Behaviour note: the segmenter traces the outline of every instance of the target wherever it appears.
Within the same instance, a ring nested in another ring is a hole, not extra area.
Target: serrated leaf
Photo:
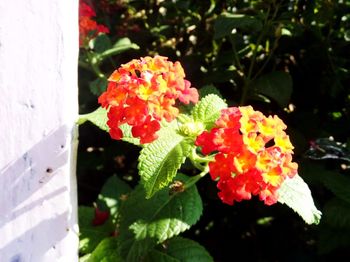
[[[119,198],[123,195],[129,193],[131,190],[130,186],[126,183],[117,177],[118,176],[113,175],[106,181],[101,190],[100,194],[99,194],[97,203],[100,208],[101,206],[103,210],[107,209],[109,210],[112,217],[114,217],[117,213],[120,203],[120,202]]]
[[[210,255],[205,248],[198,243],[192,240],[180,237],[175,237],[166,242],[166,247],[161,246],[156,250],[151,251],[149,255],[146,257],[145,262],[151,262],[155,261],[160,262],[180,262],[184,261],[199,262],[210,262],[214,261]]]
[[[288,73],[280,71],[275,71],[270,73],[263,75],[251,83],[251,87],[257,94],[261,94],[266,96],[276,101],[280,107],[284,108],[288,105],[292,92],[292,78]]]
[[[165,187],[172,181],[180,167],[184,162],[191,150],[193,145],[190,144],[186,138],[176,133],[172,126],[168,128],[164,128],[158,139],[151,143],[144,146],[140,153],[138,168],[142,183],[146,191],[146,197],[150,198],[158,191]]]
[[[262,22],[254,17],[246,15],[240,14],[222,13],[216,20],[214,26],[214,38],[217,39],[226,36],[231,35],[233,29],[239,29],[243,31],[243,32],[247,32],[250,33],[260,31],[262,28]]]
[[[328,225],[334,228],[345,228],[349,230],[350,230],[350,204],[347,202],[337,198],[333,198],[333,199],[327,202],[324,207],[323,212],[323,222]]]
[[[91,254],[88,261],[91,262],[124,262],[124,261],[121,257],[118,252],[118,243],[117,238],[113,237],[109,237],[102,240]]]
[[[138,146],[140,146],[140,142],[139,138],[136,138],[132,136],[132,132],[131,131],[132,127],[127,124],[124,124],[118,127],[123,131],[123,138],[121,140],[135,145]]]
[[[220,117],[221,111],[222,109],[227,108],[227,105],[225,101],[218,96],[213,94],[209,94],[202,99],[197,103],[193,109],[192,114],[194,121],[203,123],[206,129],[208,129],[212,127],[217,119]]]
[[[181,193],[170,194],[169,189],[164,189],[155,194],[153,198],[149,199],[145,199],[145,192],[143,186],[138,186],[129,196],[127,200],[124,202],[120,211],[120,234],[118,238],[120,242],[121,254],[128,261],[140,261],[140,258],[146,255],[152,247],[188,229],[197,222],[202,212],[202,201],[195,186],[190,187]],[[189,178],[183,175],[176,178],[184,182]]]
[[[292,179],[288,178],[284,181],[278,192],[279,195],[278,202],[285,204],[291,208],[296,212],[303,218],[306,223],[311,224],[318,224],[321,218],[321,212],[315,207],[311,192],[307,185],[299,175],[295,175]]]
[[[97,96],[101,95],[106,89],[107,87],[107,79],[105,78],[98,78],[89,83],[89,88],[92,93]]]
[[[92,223],[95,215],[94,208],[90,207],[83,206],[79,206],[78,210],[79,224],[80,233],[79,234],[79,252],[82,254],[86,254],[92,252],[101,240],[109,236],[114,231],[115,227],[112,222],[110,217],[103,225],[94,226]]]

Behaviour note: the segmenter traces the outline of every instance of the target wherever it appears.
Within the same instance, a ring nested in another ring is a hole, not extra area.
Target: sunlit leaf
[[[95,250],[91,253],[91,255],[88,260],[90,262],[124,262],[124,261],[121,257],[118,252],[118,242],[116,237],[110,237],[103,239],[98,245]]]
[[[110,218],[102,225],[94,226],[92,222],[95,216],[95,211],[93,207],[79,206],[78,210],[79,224],[79,253],[86,254],[92,252],[101,240],[111,235],[115,228]]]
[[[116,215],[118,208],[120,204],[120,197],[130,192],[131,190],[130,186],[120,179],[117,176],[113,175],[106,181],[101,190],[100,194],[99,194],[97,203],[99,207],[101,207],[104,209],[108,209],[110,212],[112,217]]]
[[[186,138],[176,133],[176,131],[172,128],[163,129],[163,134],[159,136],[159,138],[153,142],[144,146],[140,154],[138,167],[141,178],[141,182],[145,186],[147,198],[152,197],[155,193],[165,187],[172,181],[181,165],[182,165],[190,152],[192,147],[186,139]]]
[[[321,218],[321,213],[316,207],[313,200],[310,189],[300,176],[296,174],[292,179],[288,178],[286,179],[278,191],[279,197],[278,202],[285,204],[291,208],[296,212],[303,218],[306,223],[311,224],[318,224]]]
[[[120,225],[120,234],[118,238],[120,242],[120,250],[123,257],[128,261],[140,261],[140,258],[146,255],[153,247],[167,239],[177,235],[190,228],[190,226],[196,223],[202,213],[202,202],[195,186],[186,189],[184,192],[174,193],[169,192],[169,189],[164,189],[155,194],[151,199],[146,199],[144,189],[140,184],[128,197],[126,201],[124,202],[120,211],[121,218]],[[178,181],[186,182],[187,177],[183,175],[177,177]]]
[[[89,121],[101,129],[108,132],[109,130],[109,128],[107,124],[108,119],[107,114],[108,111],[105,109],[101,107],[99,107],[94,111],[90,113],[86,114],[80,115],[77,123],[80,124],[82,124],[86,122],[87,121]]]
[[[209,94],[200,100],[200,102],[196,104],[192,111],[193,121],[203,123],[206,128],[208,129],[212,127],[217,119],[220,117],[221,111],[222,109],[227,108],[227,104],[226,103],[223,99],[218,96],[214,94]]]
[[[101,107],[99,107],[94,111],[90,113],[80,115],[77,124],[82,124],[86,122],[87,121],[89,121],[101,129],[107,132],[109,132],[109,128],[107,124],[108,119],[107,115],[108,111],[105,109]],[[139,139],[133,137],[131,132],[131,128],[128,124],[124,124],[118,127],[123,131],[123,138],[120,140],[131,143],[135,145],[140,145]]]

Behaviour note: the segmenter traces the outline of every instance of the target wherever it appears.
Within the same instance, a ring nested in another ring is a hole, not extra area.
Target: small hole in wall
[[[60,146],[62,150],[65,146],[63,145],[62,145]]]
[[[22,260],[20,254],[16,254],[15,256],[10,259],[10,262],[21,262]]]
[[[52,173],[53,171],[53,169],[49,167],[49,168],[46,169],[47,174],[48,173]]]

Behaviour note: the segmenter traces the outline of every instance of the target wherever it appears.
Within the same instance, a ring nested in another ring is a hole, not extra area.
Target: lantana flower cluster
[[[261,200],[268,205],[276,203],[278,198],[278,190],[283,182],[287,177],[292,178],[297,172],[297,164],[292,161],[293,147],[288,136],[284,131],[286,126],[281,119],[276,116],[265,117],[260,111],[254,111],[250,105],[245,107],[232,107],[222,110],[220,118],[216,121],[215,126],[209,131],[205,131],[198,136],[195,143],[202,148],[203,154],[216,153],[214,161],[209,163],[209,171],[212,179],[218,181],[217,186],[220,191],[218,195],[223,202],[231,205],[236,201],[246,200],[251,199],[252,195],[258,195]]]
[[[109,29],[105,26],[97,23],[97,22],[92,19],[96,17],[96,13],[91,6],[82,1],[80,1],[79,6],[79,41],[80,47],[87,45],[90,40],[94,38],[100,33],[109,33]]]
[[[179,62],[171,63],[166,57],[158,56],[153,57],[144,57],[137,60],[135,59],[123,65],[112,73],[108,80],[107,91],[102,94],[98,100],[102,107],[109,109],[108,114],[108,123],[111,137],[118,140],[124,136],[120,126],[124,124],[128,124],[132,127],[131,131],[133,136],[139,138],[141,144],[149,143],[153,141],[158,137],[156,132],[160,129],[160,121],[164,119],[169,122],[175,119],[180,111],[174,106],[177,100],[185,104],[194,103],[198,102],[198,94],[197,89],[191,87],[191,83],[184,79],[185,75],[183,68]]]

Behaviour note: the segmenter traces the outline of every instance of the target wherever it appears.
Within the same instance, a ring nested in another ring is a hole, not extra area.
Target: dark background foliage
[[[121,64],[142,56],[159,54],[181,62],[190,81],[194,87],[215,86],[230,105],[250,105],[266,114],[276,114],[288,124],[288,132],[295,147],[295,160],[299,165],[300,174],[310,187],[317,207],[324,213],[319,226],[309,226],[289,208],[278,204],[268,207],[255,199],[230,206],[224,204],[217,198],[215,184],[207,177],[198,182],[198,188],[204,204],[204,212],[199,222],[183,235],[195,240],[206,247],[216,261],[234,261],[239,258],[249,261],[350,261],[350,182],[348,141],[350,136],[350,72],[350,2],[342,0],[317,0],[313,1],[291,0],[221,1],[209,0],[205,1],[193,0],[156,1],[90,0],[97,13],[97,21],[111,28],[107,39],[100,38],[101,48],[126,36],[140,47],[110,56],[99,64],[99,68],[107,76]],[[78,188],[80,205],[92,205],[106,180],[115,173],[133,187],[138,182],[137,165],[138,148],[124,142],[112,141],[108,134],[89,124],[85,124],[80,127],[78,162]],[[103,91],[105,80],[86,69],[79,67],[79,93],[80,113],[88,113],[98,107],[97,96]],[[89,62],[86,57],[99,51],[95,49],[81,49],[80,60]],[[184,172],[191,174],[191,168],[184,165]]]

